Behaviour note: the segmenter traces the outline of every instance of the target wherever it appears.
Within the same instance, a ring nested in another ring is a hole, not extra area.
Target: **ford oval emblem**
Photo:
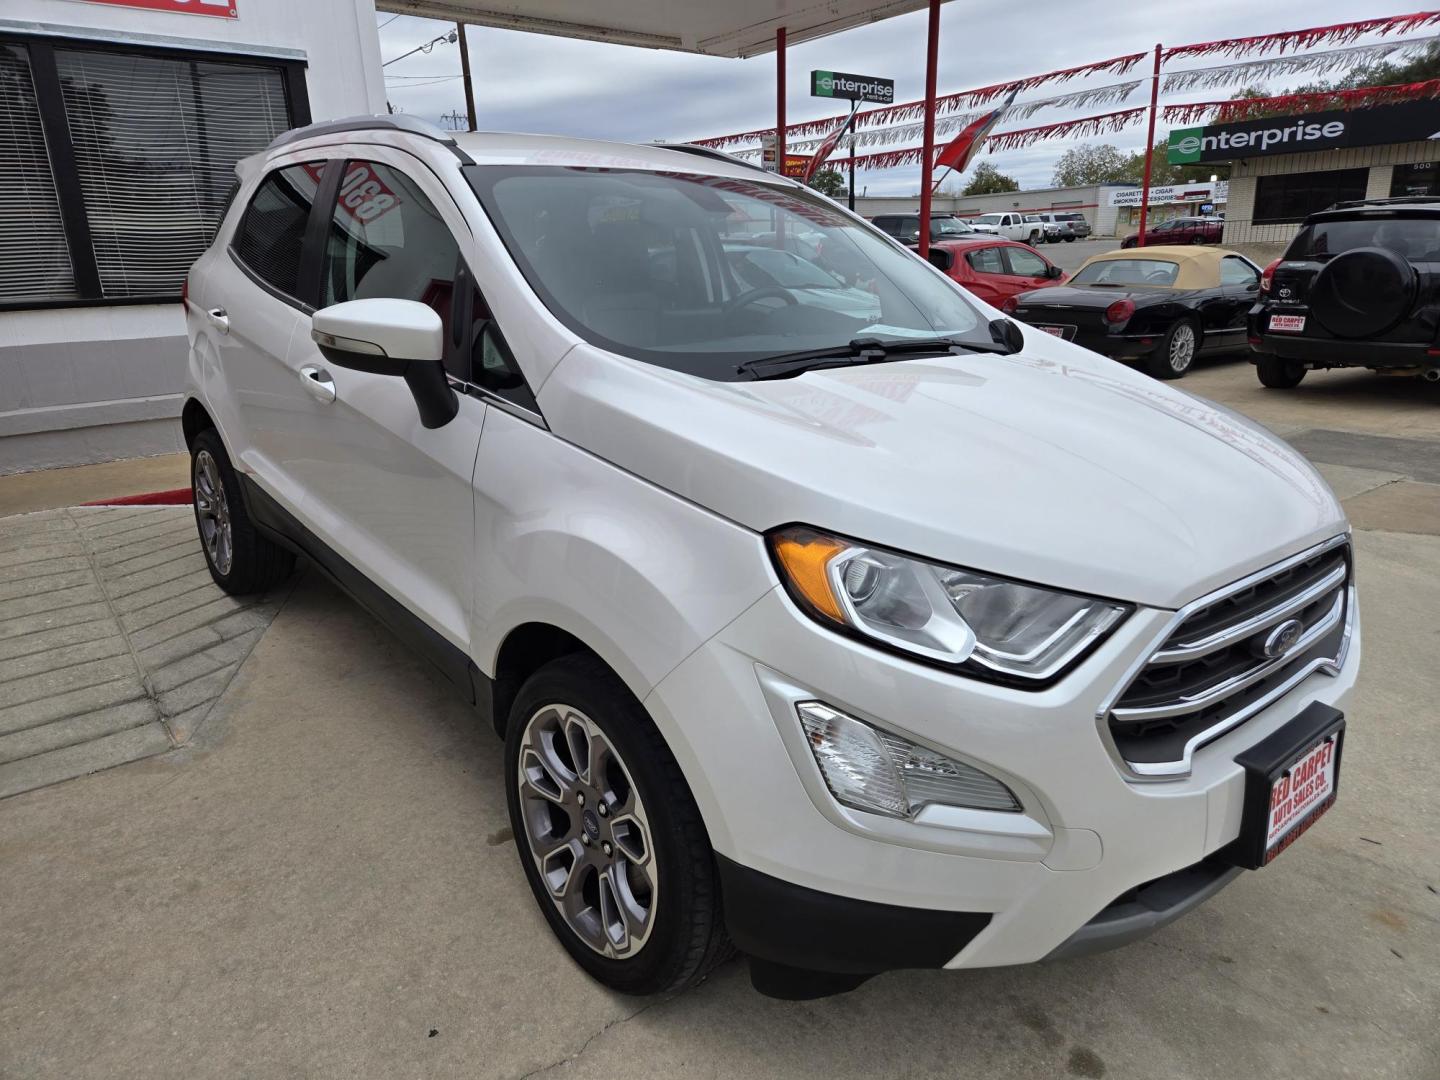
[[[1289,619],[1275,626],[1260,644],[1259,652],[1264,658],[1277,659],[1286,655],[1298,642],[1304,631],[1304,625],[1299,619]]]

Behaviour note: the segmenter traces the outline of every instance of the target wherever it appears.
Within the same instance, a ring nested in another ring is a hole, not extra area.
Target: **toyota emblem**
[[[1305,626],[1299,619],[1289,619],[1274,627],[1259,645],[1260,656],[1271,659],[1277,659],[1286,655],[1296,644],[1304,632]]]
[[[1285,299],[1289,299],[1293,294],[1292,290],[1288,287],[1282,287],[1279,291],[1280,298]]]

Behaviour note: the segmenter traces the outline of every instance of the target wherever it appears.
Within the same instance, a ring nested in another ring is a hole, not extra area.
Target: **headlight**
[[[1117,625],[1129,609],[1123,605],[920,560],[803,527],[790,527],[771,534],[770,541],[780,573],[792,597],[816,620],[926,660],[959,667],[976,676],[1021,684],[1049,681],[1067,670]]]

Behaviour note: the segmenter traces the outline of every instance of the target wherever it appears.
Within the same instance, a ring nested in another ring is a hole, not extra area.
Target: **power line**
[[[458,37],[458,32],[452,28],[448,33],[435,38],[428,42],[412,49],[388,61],[383,62],[381,67],[387,67],[418,52],[430,53],[436,44],[445,43],[454,43]]]
[[[377,27],[377,31],[382,30],[401,16],[400,14],[394,14],[386,22],[381,24]]]

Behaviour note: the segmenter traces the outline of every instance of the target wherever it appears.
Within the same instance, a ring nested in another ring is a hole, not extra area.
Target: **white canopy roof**
[[[652,48],[730,57],[747,57],[774,51],[776,30],[784,25],[791,45],[926,7],[926,0],[376,0],[377,10],[465,22],[472,24]]]

